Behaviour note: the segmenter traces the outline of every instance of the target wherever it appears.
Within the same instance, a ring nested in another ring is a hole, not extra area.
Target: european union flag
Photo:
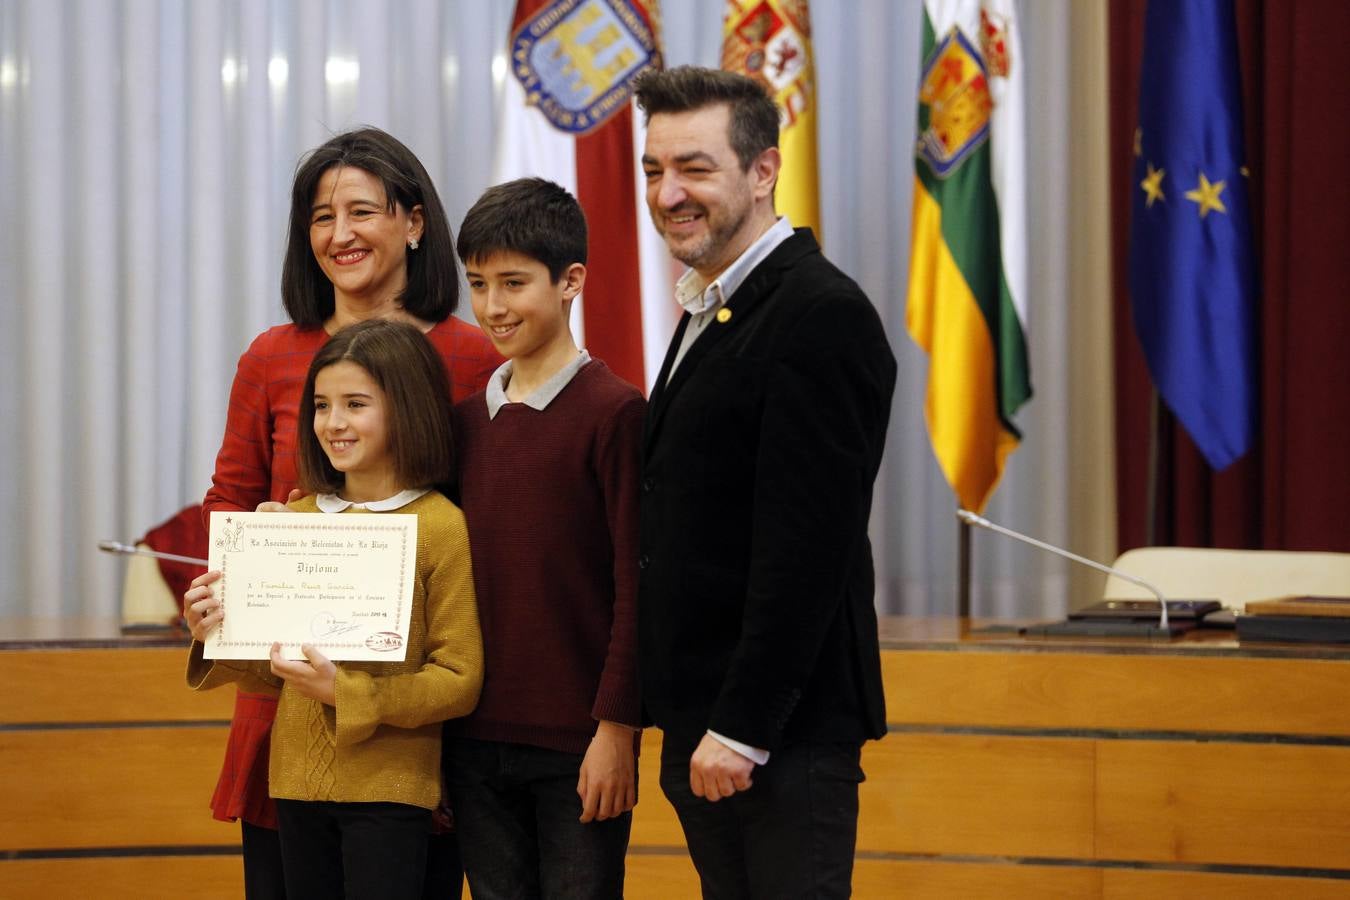
[[[1129,281],[1135,325],[1158,391],[1214,469],[1223,469],[1250,449],[1256,426],[1256,285],[1245,172],[1239,74],[1232,0],[1151,0],[1147,10],[1135,162],[1129,260]]]

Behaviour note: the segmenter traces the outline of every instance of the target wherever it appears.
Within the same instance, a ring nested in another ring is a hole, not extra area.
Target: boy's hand
[[[693,794],[713,802],[752,787],[752,773],[755,766],[754,762],[709,735],[705,734],[692,756],[690,763],[690,784]]]
[[[273,674],[283,679],[302,695],[330,706],[335,706],[336,665],[310,644],[302,644],[301,648],[308,661],[287,660],[282,656],[280,643],[274,643],[270,649],[271,669]]]
[[[213,570],[202,574],[192,581],[189,588],[183,595],[183,606],[184,618],[194,639],[199,642],[204,642],[213,628],[223,620],[223,610],[210,585],[219,580],[222,572]]]
[[[581,765],[577,791],[582,803],[581,822],[601,821],[618,816],[634,807],[637,799],[634,751],[634,731],[617,723],[601,720]]]

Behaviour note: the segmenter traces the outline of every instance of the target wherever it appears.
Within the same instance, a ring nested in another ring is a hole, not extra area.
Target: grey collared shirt
[[[579,351],[578,356],[560,369],[552,376],[520,402],[538,411],[544,410],[572,380],[582,367],[586,365],[592,358],[584,348]],[[511,402],[506,393],[513,371],[513,361],[507,360],[493,372],[486,388],[486,400],[489,418],[493,420],[502,407]]]

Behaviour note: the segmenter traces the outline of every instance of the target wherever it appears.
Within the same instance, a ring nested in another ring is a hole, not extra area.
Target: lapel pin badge
[[[716,314],[716,319],[718,323],[726,324],[732,317],[732,312],[729,308],[723,307]]]

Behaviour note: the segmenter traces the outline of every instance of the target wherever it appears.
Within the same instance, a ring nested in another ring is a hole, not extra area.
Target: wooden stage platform
[[[1169,642],[1025,640],[1009,624],[895,619],[882,622],[890,735],[867,746],[854,895],[861,898],[1347,897],[1350,890],[1350,647],[1236,644],[1230,633],[1203,634]],[[232,691],[194,694],[183,687],[184,640],[173,636],[121,636],[111,622],[0,620],[0,897],[242,897],[237,827],[212,821],[207,806],[223,751]],[[675,818],[656,785],[660,732],[645,734],[626,895],[633,898],[696,898],[698,885]]]

